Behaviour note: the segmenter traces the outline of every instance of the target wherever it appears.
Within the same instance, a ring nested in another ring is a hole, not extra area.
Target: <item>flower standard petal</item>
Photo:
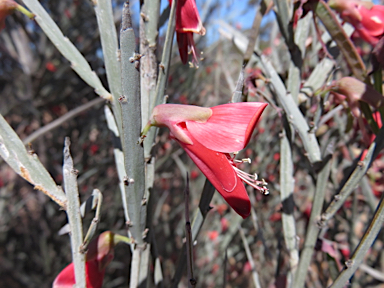
[[[252,102],[246,102],[242,103],[233,103],[216,106],[211,108],[212,112],[212,116],[204,123],[195,121],[186,121],[188,129],[195,139],[201,143],[209,149],[225,153],[229,153],[242,150],[248,143],[255,127],[262,113],[267,105],[266,103]]]

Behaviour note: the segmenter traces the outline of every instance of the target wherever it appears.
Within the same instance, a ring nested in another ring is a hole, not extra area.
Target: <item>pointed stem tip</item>
[[[132,28],[132,22],[130,12],[130,8],[129,1],[126,1],[124,4],[123,8],[122,17],[122,30],[126,30]]]

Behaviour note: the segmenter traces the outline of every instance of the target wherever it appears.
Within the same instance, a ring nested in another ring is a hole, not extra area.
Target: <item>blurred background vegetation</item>
[[[105,120],[103,100],[72,70],[70,64],[53,45],[36,23],[17,13],[6,18],[6,28],[0,32],[0,112],[22,140],[27,140],[58,185],[62,183],[63,144],[65,135],[71,138],[71,150],[75,166],[79,171],[78,183],[81,200],[85,200],[97,187],[104,196],[101,218],[98,228],[126,234],[126,229],[113,152],[114,140]],[[273,89],[269,89],[268,77],[260,68],[260,61],[253,57],[245,69],[244,98],[248,101],[270,102],[248,147],[239,154],[252,159],[252,164],[242,167],[247,171],[257,173],[269,183],[270,195],[264,196],[248,188],[254,210],[251,216],[244,220],[234,213],[217,192],[211,203],[212,208],[194,246],[194,259],[197,287],[254,287],[256,275],[261,287],[286,287],[290,266],[282,222],[283,206],[280,194],[281,134],[289,119]],[[53,279],[71,260],[69,236],[59,236],[58,232],[67,222],[65,213],[56,204],[17,175],[4,161],[0,160],[0,287],[51,287]],[[167,89],[169,103],[193,104],[210,107],[230,101],[243,63],[244,41],[253,37],[252,25],[258,1],[197,1],[207,34],[194,37],[202,58],[197,69],[181,64],[176,45],[173,50]],[[315,92],[330,80],[351,75],[342,53],[328,40],[324,40],[332,57],[331,69],[325,68],[313,80],[309,77],[328,55],[321,48],[315,26],[310,15],[300,71],[300,91],[297,104],[306,121],[318,124],[315,131],[322,155],[332,148],[332,160],[330,175],[325,185],[324,209],[328,206],[355,168],[361,153],[367,146],[348,108],[339,107],[325,96]],[[184,205],[185,171],[190,173],[191,211],[195,210],[198,205],[205,178],[177,144],[169,139],[169,131],[160,129],[154,149],[157,158],[155,184],[148,207],[152,212],[152,253],[160,258],[164,280],[156,287],[171,287],[185,235]],[[321,232],[315,244],[306,283],[306,287],[328,287],[342,269],[366,231],[383,191],[383,158],[381,154],[355,190]],[[63,32],[83,55],[100,78],[104,87],[108,87],[96,18],[92,2],[75,0],[51,1],[41,0],[42,4]],[[298,249],[303,246],[314,198],[318,170],[309,162],[301,137],[290,135],[294,183],[292,215],[295,221]],[[292,51],[286,44],[275,17],[274,11],[264,17],[256,44],[257,50],[270,60],[283,82],[288,86]],[[384,236],[381,232],[352,280],[352,287],[383,287],[384,253]],[[116,247],[115,258],[107,268],[103,287],[128,287],[131,252],[128,246],[121,245]],[[360,55],[370,72],[371,46],[355,38]],[[123,1],[113,1],[115,24],[119,32]],[[60,125],[31,140],[26,138],[57,119]],[[133,2],[132,9],[135,32],[139,35],[139,1]],[[67,118],[62,118],[73,110],[88,103],[90,107]],[[158,56],[161,54],[166,24],[160,30]],[[162,6],[165,20],[168,1],[162,0]],[[93,216],[86,216],[84,227],[88,226]],[[187,287],[185,274],[179,287]],[[326,34],[324,27],[319,23],[322,36]]]

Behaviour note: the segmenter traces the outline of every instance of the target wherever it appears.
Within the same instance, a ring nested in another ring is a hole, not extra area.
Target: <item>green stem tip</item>
[[[127,244],[131,244],[133,243],[133,239],[122,235],[116,234],[114,234],[114,239],[113,237],[114,243],[115,246],[118,243],[122,242]]]
[[[145,127],[144,127],[142,132],[141,130],[140,136],[142,137],[140,137],[143,141],[144,139],[152,125],[151,121],[149,121]]]
[[[22,6],[20,5],[16,5],[18,6],[14,9],[19,11],[21,12],[27,16],[28,18],[33,19],[35,18],[35,14],[32,13]]]

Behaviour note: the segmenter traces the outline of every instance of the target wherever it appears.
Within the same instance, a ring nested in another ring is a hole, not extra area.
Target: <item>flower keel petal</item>
[[[179,141],[179,143],[202,172],[227,202],[238,214],[244,218],[248,217],[250,213],[251,204],[243,183],[237,175],[232,166],[229,162],[226,155],[222,153],[210,150],[201,144],[190,134],[188,130],[184,130],[194,142],[192,146]]]

